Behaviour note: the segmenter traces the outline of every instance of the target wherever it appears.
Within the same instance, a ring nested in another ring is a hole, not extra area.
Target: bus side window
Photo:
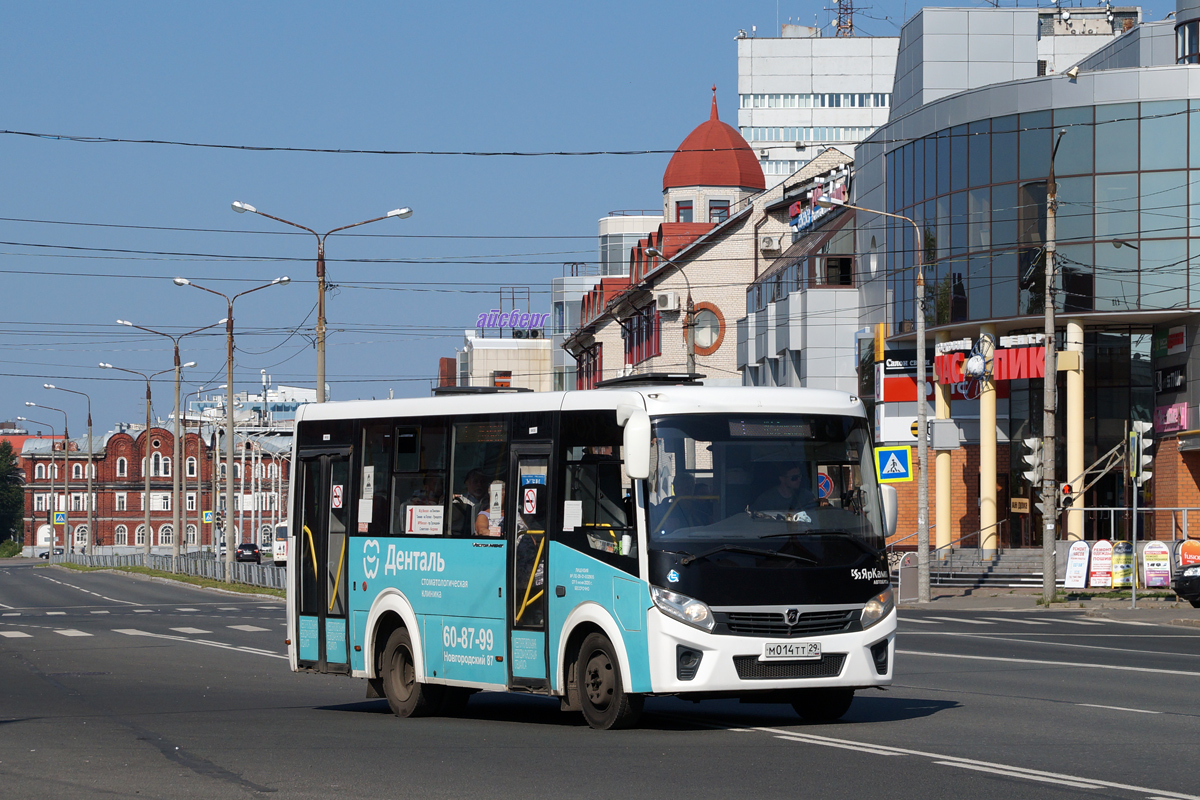
[[[369,500],[371,509],[370,519],[365,519],[361,504],[359,507],[359,532],[374,536],[388,535],[388,486],[394,437],[391,423],[374,423],[363,425],[362,472],[360,483],[360,500]],[[366,530],[362,527],[365,522]]]
[[[389,527],[390,535],[446,536],[446,478],[445,469],[446,431],[444,423],[440,419],[424,420],[419,424],[399,424],[394,429],[394,464],[389,494],[391,498],[391,517]]]
[[[449,536],[472,537],[480,535],[500,535],[503,531],[503,520],[492,517],[502,517],[503,507],[502,496],[499,505],[502,513],[493,512],[493,485],[506,486],[509,455],[509,424],[505,417],[493,417],[477,421],[454,423],[448,513]],[[479,534],[478,530],[487,530],[488,534]]]
[[[561,543],[632,574],[637,573],[636,534],[633,513],[632,483],[625,472],[621,455],[622,431],[612,411],[563,412],[561,447],[564,526],[556,538]]]

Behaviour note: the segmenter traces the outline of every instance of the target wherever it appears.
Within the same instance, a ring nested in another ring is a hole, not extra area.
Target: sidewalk
[[[1108,597],[1090,597],[1086,590],[1070,590],[1078,597],[1067,602],[1055,602],[1047,609],[1040,604],[1042,589],[977,588],[973,589],[954,589],[933,586],[931,590],[931,602],[927,604],[911,603],[898,604],[903,617],[903,611],[1015,611],[1039,613],[1071,613],[1076,615],[1101,617],[1109,619],[1200,627],[1200,610],[1172,595],[1168,598],[1151,597],[1150,594],[1164,594],[1163,589],[1139,590],[1135,609],[1131,607],[1131,600]]]

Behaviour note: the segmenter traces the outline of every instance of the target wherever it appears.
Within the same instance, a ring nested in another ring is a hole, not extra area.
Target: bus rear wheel
[[[582,642],[576,666],[581,710],[589,726],[598,730],[620,729],[632,727],[637,723],[643,707],[644,696],[626,693],[622,685],[618,660],[611,642],[601,633],[591,633]]]
[[[832,722],[841,718],[849,709],[854,697],[855,690],[851,688],[824,688],[805,690],[797,694],[791,703],[796,712],[804,719],[811,722]]]
[[[416,674],[412,642],[407,629],[399,628],[390,634],[382,656],[380,672],[385,696],[393,713],[400,718],[426,716],[435,712],[439,708],[441,687],[422,683],[416,680]]]

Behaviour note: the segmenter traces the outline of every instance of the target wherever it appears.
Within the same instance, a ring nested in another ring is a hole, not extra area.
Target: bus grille
[[[825,654],[820,660],[786,661],[760,661],[757,656],[733,656],[734,664],[740,679],[749,680],[804,678],[829,678],[839,676],[846,659],[846,654]]]
[[[835,611],[803,613],[795,625],[788,625],[782,613],[774,612],[727,612],[714,614],[718,623],[723,622],[728,632],[735,635],[754,636],[786,637],[805,636],[846,632],[851,629],[859,615],[859,610],[840,610]]]

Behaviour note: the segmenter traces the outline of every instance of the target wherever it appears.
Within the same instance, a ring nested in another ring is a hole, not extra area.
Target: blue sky
[[[238,389],[255,389],[265,368],[275,383],[314,386],[316,354],[301,332],[315,323],[314,239],[257,216],[233,214],[233,199],[323,231],[411,205],[410,220],[387,220],[329,240],[328,375],[333,399],[426,395],[440,356],[450,356],[480,312],[496,307],[503,286],[530,286],[535,311],[549,311],[548,282],[568,262],[596,259],[596,220],[613,209],[658,207],[667,155],[526,158],[356,155],[241,151],[160,145],[61,141],[0,134],[0,270],[6,309],[0,342],[0,419],[27,416],[58,424],[60,415],[23,406],[27,399],[68,410],[76,435],[85,427],[82,399],[41,388],[47,382],[91,393],[97,431],[142,418],[143,385],[96,366],[101,361],[150,373],[171,367],[170,342],[115,325],[118,318],[176,334],[225,317],[220,298],[172,284],[177,275],[231,294],[287,274],[293,283],[244,297],[236,303]],[[716,84],[723,120],[736,125],[736,32],[740,28],[769,34],[779,20],[828,21],[824,3],[745,0],[729,2],[489,3],[8,3],[0,7],[3,129],[64,135],[290,147],[409,150],[526,151],[672,149],[708,114],[709,85]],[[183,359],[197,361],[184,390],[224,383],[224,336],[222,329],[184,341]],[[858,26],[871,34],[895,35],[894,25],[865,16],[901,18],[917,5],[890,1],[865,10]],[[167,377],[154,386],[156,416],[167,417],[171,394]]]

